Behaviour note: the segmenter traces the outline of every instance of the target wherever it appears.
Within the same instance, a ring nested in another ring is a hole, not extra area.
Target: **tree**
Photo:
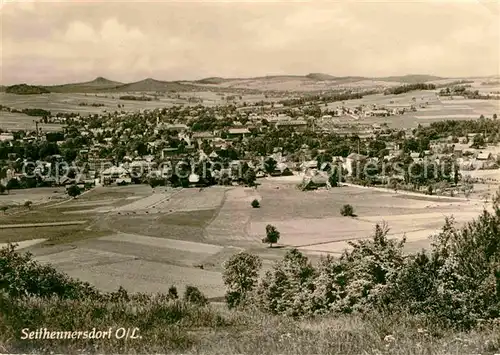
[[[262,266],[262,261],[258,256],[245,252],[241,252],[234,255],[224,263],[223,281],[227,288],[226,297],[226,302],[230,308],[243,304],[248,295],[254,288],[257,283],[259,272]]]
[[[32,201],[28,201],[30,200],[26,201],[25,200],[24,207],[26,208],[30,210],[31,210],[32,204],[33,204]]]
[[[485,141],[483,135],[479,134],[475,136],[474,135],[473,144],[470,146],[473,148],[480,148],[485,146]]]
[[[328,180],[331,187],[336,187],[338,186],[339,178],[338,169],[340,169],[340,167],[336,166],[334,166],[331,170]]]
[[[493,119],[497,119],[497,114],[495,114],[497,113],[493,114]]]
[[[247,185],[252,186],[255,184],[256,177],[256,173],[255,172],[252,168],[248,168],[246,172],[244,174],[244,180]]]
[[[67,192],[69,196],[75,198],[82,193],[80,189],[77,185],[73,184],[68,188]]]
[[[461,190],[464,194],[464,196],[468,199],[473,189],[473,184],[471,178],[468,176],[463,179],[462,178],[462,183]]]
[[[460,179],[461,175],[459,171],[459,169],[458,164],[455,164],[454,167],[453,182],[456,187]]]
[[[0,184],[0,194],[2,194],[6,191],[6,187],[4,185]]]
[[[260,204],[258,200],[256,199],[255,199],[251,202],[251,206],[254,208],[259,208],[260,206]]]
[[[272,244],[273,244],[277,243],[280,237],[280,233],[275,226],[268,224],[266,227],[266,237],[262,239],[263,244],[264,243],[268,243],[272,249]]]
[[[8,181],[6,186],[7,192],[14,189],[19,189],[21,187],[20,184],[19,180],[15,178],[13,178]]]
[[[277,164],[276,160],[271,157],[270,157],[266,159],[264,163],[264,168],[267,173],[270,174],[274,172],[277,166]]]
[[[340,212],[342,216],[348,216],[352,217],[355,216],[354,213],[354,209],[350,204],[346,204],[342,206]]]
[[[225,172],[223,172],[220,176],[218,182],[219,186],[220,185],[226,186],[231,184],[231,177]]]
[[[8,210],[8,206],[0,206],[0,209],[5,215],[7,210]]]

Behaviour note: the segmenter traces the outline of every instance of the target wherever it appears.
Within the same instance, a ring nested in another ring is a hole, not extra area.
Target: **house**
[[[177,155],[179,152],[178,153],[178,148],[174,148],[170,147],[168,148],[166,148],[162,149],[161,154],[162,159],[164,159],[167,157],[169,157]]]
[[[14,139],[14,138],[13,134],[9,133],[0,133],[0,141],[2,142],[13,141]]]
[[[144,173],[148,173],[151,170],[153,163],[147,161],[142,159],[137,159],[135,160],[129,164],[129,171],[131,175],[135,177],[139,177],[143,175]]]
[[[317,160],[309,160],[311,161],[306,161],[301,164],[301,166],[300,166],[303,171],[306,171],[312,169],[316,169],[318,168],[318,164]]]
[[[106,185],[122,182],[126,182],[130,183],[131,182],[131,178],[129,172],[125,169],[126,168],[113,166],[107,169],[106,169],[101,172],[101,184]]]
[[[248,128],[230,128],[228,131],[228,138],[232,138],[243,137],[246,135],[248,135],[251,133]]]
[[[283,176],[283,175],[287,176],[289,175],[293,175],[293,174],[289,168],[288,165],[282,162],[277,164],[275,170],[271,175]]]
[[[213,133],[209,132],[197,132],[192,135],[192,138],[196,140],[200,143],[204,141],[211,141],[215,139],[216,137]]]
[[[184,124],[169,124],[169,125],[164,126],[165,130],[172,132],[181,132],[186,131],[188,130],[188,126]]]
[[[214,151],[213,151],[209,154],[209,158],[213,160],[216,159],[220,158],[219,157],[219,155]]]
[[[200,181],[200,176],[196,174],[192,173],[193,174],[190,174],[188,178],[189,184],[194,186],[198,184]]]
[[[462,149],[458,147],[454,147],[453,152],[454,157],[459,158],[461,158],[463,155],[463,149]]]
[[[492,159],[492,154],[489,152],[479,152],[476,158],[479,161],[487,161]]]
[[[365,115],[367,116],[378,117],[385,117],[390,115],[389,111],[385,109],[375,109],[377,110],[367,111]]]
[[[304,177],[302,184],[302,189],[305,190],[312,190],[323,187],[329,187],[329,176],[327,172],[321,171],[317,171],[312,175],[308,175]]]
[[[304,120],[286,120],[288,121],[282,120],[284,121],[278,121],[276,124],[276,128],[281,129],[285,128],[289,128],[293,129],[297,131],[304,131],[307,127],[307,122]]]

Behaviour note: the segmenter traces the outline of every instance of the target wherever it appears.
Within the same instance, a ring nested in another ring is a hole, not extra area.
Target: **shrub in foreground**
[[[350,217],[354,216],[354,209],[350,204],[346,204],[342,206],[340,212],[342,216],[350,216]]]
[[[351,250],[345,251],[341,258],[323,257],[317,266],[312,266],[306,257],[296,250],[292,250],[260,279],[258,286],[252,296],[259,307],[266,312],[291,316],[306,316],[329,313],[366,313],[375,310],[395,312],[403,311],[426,316],[454,327],[468,328],[483,320],[500,320],[500,209],[496,203],[493,212],[485,211],[476,219],[458,230],[451,219],[447,219],[441,233],[435,236],[430,252],[423,251],[414,255],[405,256],[403,251],[405,239],[399,241],[388,238],[388,226],[377,226],[371,239],[349,242]]]
[[[198,288],[194,286],[188,285],[186,288],[184,295],[184,301],[190,303],[203,306],[204,305],[208,304],[208,300]]]
[[[257,256],[245,252],[241,252],[234,255],[224,263],[223,282],[227,286],[226,299],[227,304],[231,308],[244,304],[248,296],[252,291],[257,283],[258,273],[262,265],[261,259]]]
[[[65,274],[58,271],[49,265],[42,265],[35,261],[29,253],[22,254],[15,251],[15,245],[9,245],[0,250],[0,290],[13,297],[18,297],[35,296],[48,298],[54,296],[69,299],[96,298],[101,297],[100,293],[88,283],[79,281],[71,278]]]

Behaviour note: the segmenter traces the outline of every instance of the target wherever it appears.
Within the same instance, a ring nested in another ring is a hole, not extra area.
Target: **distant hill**
[[[159,92],[182,91],[187,91],[191,90],[195,88],[195,86],[188,84],[182,84],[178,82],[173,82],[161,81],[150,78],[129,84],[125,84],[116,88],[115,87],[115,91],[124,92]]]
[[[201,84],[213,84],[218,85],[216,84],[221,84],[227,81],[228,80],[221,77],[208,77],[210,78],[206,78],[199,80],[195,81],[192,83]]]
[[[427,82],[440,80],[447,79],[447,78],[429,75],[416,75],[412,74],[414,75],[397,76],[393,76],[378,78],[376,78],[376,80],[393,82],[398,82],[408,84],[424,83]]]
[[[185,91],[190,90],[193,86],[191,85],[181,84],[177,82],[171,82],[161,81],[150,78],[141,81],[130,83],[123,83],[107,79],[102,77],[97,78],[88,82],[59,85],[47,87],[46,88],[53,92],[64,93],[88,93],[111,92],[156,92],[179,91]]]
[[[306,75],[273,75],[244,78],[234,78],[210,77],[192,81],[163,81],[150,78],[131,83],[123,83],[100,77],[88,82],[49,86],[31,86],[24,84],[8,87],[4,90],[22,94],[34,94],[51,92],[62,93],[74,93],[139,92],[181,92],[201,90],[208,90],[225,92],[229,90],[248,90],[257,92],[268,91],[319,91],[337,89],[344,87],[361,87],[365,89],[372,88],[380,89],[384,87],[433,82],[447,79],[436,76],[428,75],[416,75],[392,76],[376,78],[357,76],[335,76],[323,73],[310,73]]]
[[[337,78],[331,75],[322,73],[311,73],[309,74],[308,74],[304,77],[314,80],[319,80],[323,81],[328,80],[336,80]]]
[[[28,95],[45,94],[50,92],[50,91],[43,87],[24,84],[16,84],[18,85],[14,85],[6,87],[5,90],[6,93],[21,95]]]
[[[88,82],[67,84],[51,86],[47,87],[50,91],[55,92],[63,93],[74,92],[84,93],[85,92],[97,92],[104,91],[118,87],[124,85],[123,83],[112,81],[102,77],[98,77],[93,80]]]

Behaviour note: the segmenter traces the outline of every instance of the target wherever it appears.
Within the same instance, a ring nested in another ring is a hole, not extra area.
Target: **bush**
[[[186,288],[184,295],[184,301],[190,303],[202,306],[208,304],[208,300],[198,288],[193,286],[188,285]]]
[[[61,298],[70,299],[93,298],[98,298],[102,295],[93,287],[87,283],[75,280],[63,273],[59,272],[49,265],[41,265],[32,259],[32,255],[28,253],[24,254],[20,254],[15,251],[15,245],[10,244],[0,250],[0,290],[5,292],[12,297],[25,297],[34,296],[48,298],[55,296]]]
[[[73,184],[67,190],[68,195],[75,198],[81,194],[81,190],[80,189],[77,185]]]
[[[434,237],[431,251],[405,256],[403,252],[405,240],[388,239],[388,227],[377,225],[372,239],[350,242],[351,250],[344,252],[340,259],[330,257],[322,258],[316,267],[312,266],[304,255],[295,250],[291,251],[261,278],[256,291],[257,304],[263,311],[291,316],[310,316],[316,314],[335,312],[342,313],[368,313],[374,310],[421,315],[441,324],[461,328],[469,328],[481,321],[500,320],[500,243],[498,237],[500,233],[500,194],[494,200],[494,212],[484,211],[480,217],[460,229],[455,228],[453,220],[447,219],[441,233]]]
[[[350,204],[346,204],[342,206],[340,212],[342,216],[348,216],[352,217],[356,215],[354,213],[354,209]]]
[[[171,299],[178,299],[178,292],[176,287],[172,285],[169,289],[168,292],[168,297]]]
[[[259,208],[260,206],[260,204],[258,200],[256,199],[255,199],[251,202],[251,206],[254,208]]]

